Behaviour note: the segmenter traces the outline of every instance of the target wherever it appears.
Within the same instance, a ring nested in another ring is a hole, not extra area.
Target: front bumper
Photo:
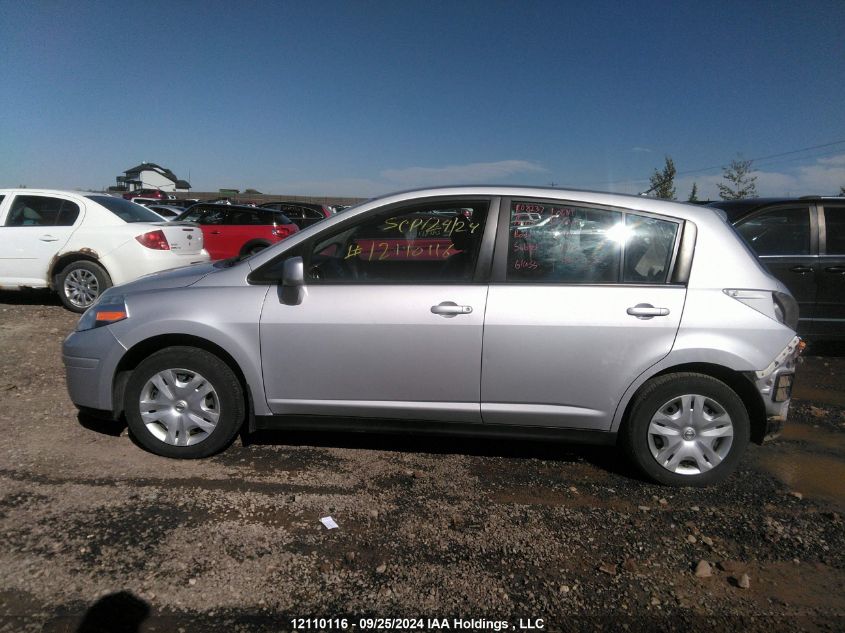
[[[63,345],[63,359],[65,367],[67,388],[72,401],[77,407],[110,411],[112,407],[112,383],[114,367],[126,350],[115,337],[108,326],[82,331],[75,331],[66,338]]]
[[[780,432],[787,418],[791,399],[791,392],[797,361],[806,344],[796,335],[766,369],[755,372],[752,378],[765,406],[766,414],[766,431],[764,440],[774,439]]]

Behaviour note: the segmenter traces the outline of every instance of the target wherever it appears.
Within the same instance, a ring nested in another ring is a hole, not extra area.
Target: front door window
[[[368,219],[316,243],[308,259],[308,270],[311,280],[320,282],[367,283],[435,283],[450,284],[471,282],[481,243],[488,207],[486,202],[462,202],[400,208]]]

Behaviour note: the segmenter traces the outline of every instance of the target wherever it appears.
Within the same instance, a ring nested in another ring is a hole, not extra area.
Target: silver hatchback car
[[[787,415],[796,360],[802,345],[795,333],[798,306],[785,287],[765,271],[717,210],[641,197],[555,189],[500,187],[450,187],[400,193],[371,201],[308,228],[247,259],[219,261],[152,275],[106,291],[82,318],[63,348],[70,396],[78,408],[125,418],[138,444],[161,456],[203,458],[227,447],[242,427],[371,430],[538,437],[618,445],[645,474],[664,485],[706,485],[724,479],[737,465],[749,440],[760,441],[779,430]]]

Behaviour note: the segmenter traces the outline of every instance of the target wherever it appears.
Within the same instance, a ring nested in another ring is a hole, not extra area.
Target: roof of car
[[[250,211],[275,212],[275,210],[266,208],[252,206],[250,205],[238,205],[223,203],[213,203],[199,202],[190,206],[187,210],[193,209],[195,207],[210,207],[228,210]]]
[[[299,206],[309,208],[320,209],[324,207],[325,205],[318,203],[295,201],[281,200],[283,201],[274,201],[263,203],[258,206],[262,208],[267,208],[273,205],[278,205]]]
[[[834,200],[845,201],[844,199],[838,197],[828,196],[805,196],[801,197],[770,197],[752,198],[733,200],[727,200],[707,201],[702,204],[721,209],[725,212],[729,219],[732,223],[760,209],[767,207],[793,203],[804,203],[815,200]]]
[[[630,194],[612,193],[588,190],[525,186],[481,185],[467,185],[407,190],[372,199],[355,206],[355,210],[363,212],[376,206],[397,202],[428,197],[473,196],[497,196],[513,198],[544,199],[570,201],[574,204],[596,204],[657,213],[688,219],[715,217],[720,215],[715,208],[691,204],[684,201],[674,201]]]
[[[118,197],[107,193],[90,191],[77,191],[50,189],[24,188],[10,188],[0,189],[0,193],[8,195],[9,194],[31,194],[44,195],[59,194],[66,195],[89,196],[95,195],[100,196]]]

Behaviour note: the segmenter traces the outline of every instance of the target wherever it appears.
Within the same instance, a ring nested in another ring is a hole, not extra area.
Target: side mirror
[[[304,274],[304,262],[301,256],[288,258],[284,261],[282,279],[282,284],[277,287],[280,302],[284,304],[293,306],[301,304],[306,294]]]
[[[282,285],[286,287],[301,287],[305,285],[304,270],[304,264],[302,256],[290,257],[284,262],[282,280]]]

